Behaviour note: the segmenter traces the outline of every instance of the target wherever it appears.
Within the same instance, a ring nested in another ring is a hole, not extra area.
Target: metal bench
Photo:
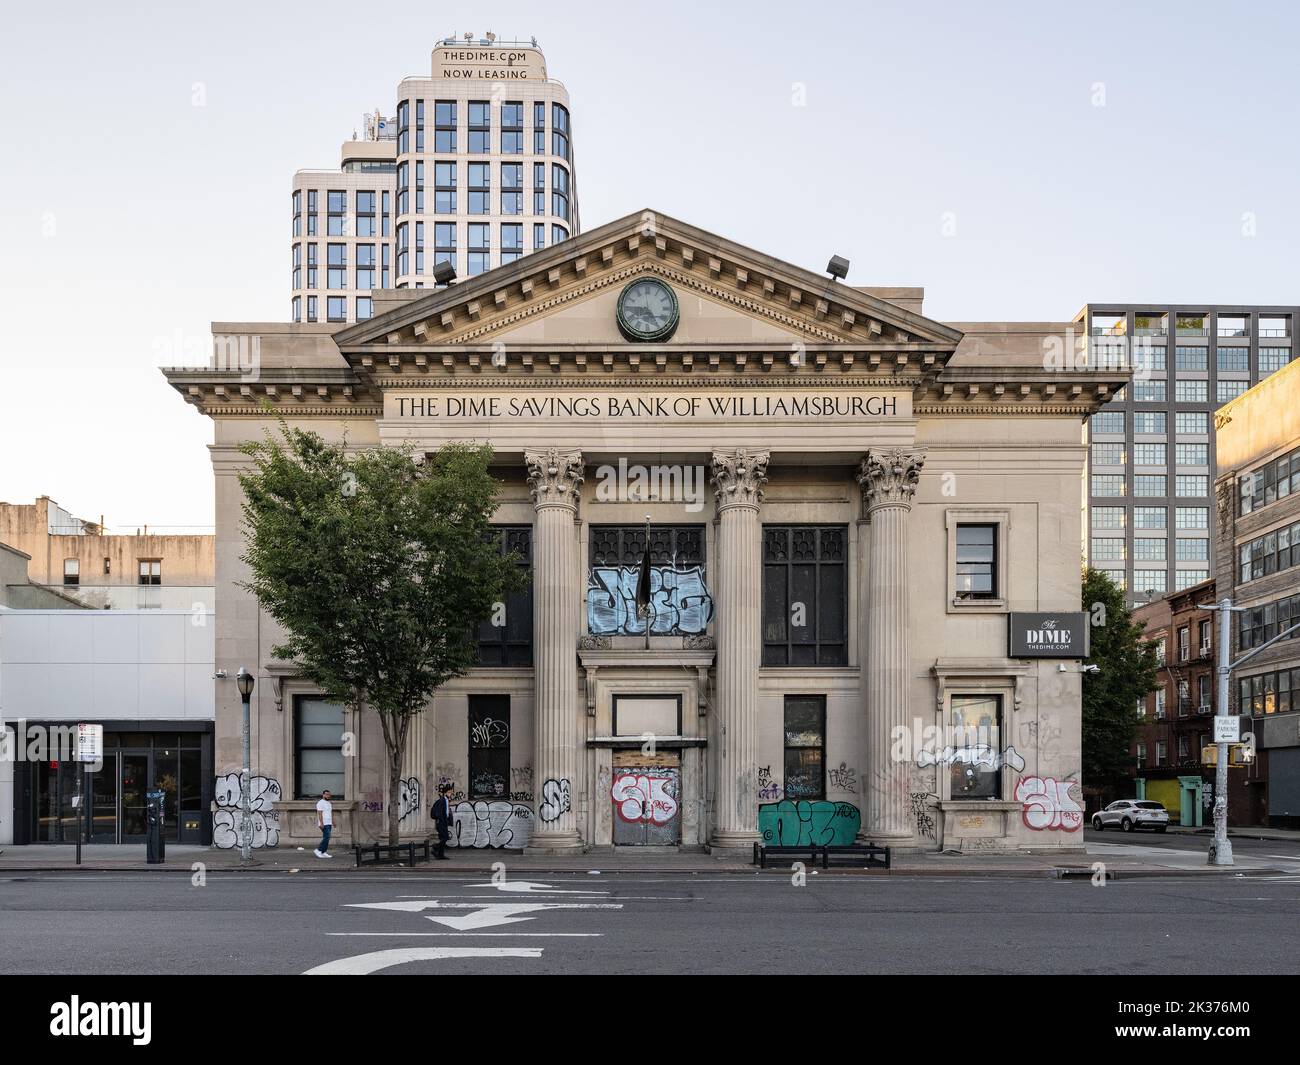
[[[765,846],[758,843],[753,844],[753,863],[765,869],[768,856],[804,858],[811,864],[820,864],[821,868],[828,869],[832,861],[838,864],[849,864],[887,869],[891,869],[891,855],[889,846],[879,846],[869,842],[864,844],[829,846],[810,845],[792,846]]]
[[[430,857],[430,845],[427,839],[421,842],[410,841],[396,845],[384,844],[354,845],[355,863],[357,867],[367,864],[416,864],[418,854],[421,860],[428,861]]]

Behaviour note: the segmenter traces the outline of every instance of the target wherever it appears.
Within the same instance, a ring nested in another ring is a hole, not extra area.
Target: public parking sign
[[[76,761],[84,763],[98,763],[103,761],[103,726],[95,724],[78,724],[77,729]]]
[[[1231,715],[1219,715],[1214,718],[1214,743],[1240,743],[1240,717]]]

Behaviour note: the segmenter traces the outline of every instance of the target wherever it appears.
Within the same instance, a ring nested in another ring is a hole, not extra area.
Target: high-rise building
[[[301,170],[294,175],[292,193],[292,322],[348,322],[365,320],[373,314],[373,289],[435,287],[434,267],[449,262],[459,278],[473,276],[570,237],[580,231],[569,98],[563,84],[548,77],[544,57],[534,42],[503,42],[488,34],[483,40],[446,38],[433,50],[431,75],[406,77],[398,84],[395,117],[367,116],[364,138],[343,143],[339,170]]]
[[[1089,481],[1087,491],[1087,559],[1123,586],[1134,605],[1198,584],[1211,576],[1215,536],[1215,502],[1212,495],[1215,466],[1214,411],[1293,359],[1294,330],[1300,308],[1291,306],[1099,304],[1086,304],[1075,319],[1093,365],[1132,365],[1135,379],[1089,420]]]

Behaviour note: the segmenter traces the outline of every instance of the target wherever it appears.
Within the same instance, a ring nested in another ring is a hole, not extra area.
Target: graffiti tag
[[[650,630],[652,634],[703,634],[714,614],[713,598],[704,582],[702,566],[682,570],[666,567],[651,567]],[[641,635],[645,633],[645,619],[637,615],[636,600],[639,566],[594,567],[590,570],[587,597],[588,628],[591,635]]]

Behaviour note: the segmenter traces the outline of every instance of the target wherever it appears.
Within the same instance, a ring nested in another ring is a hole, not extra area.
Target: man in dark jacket
[[[451,813],[450,798],[453,788],[451,784],[444,784],[439,790],[439,798],[435,801],[431,813],[434,820],[438,839],[438,843],[434,857],[440,860],[448,860],[445,850],[450,831]]]

